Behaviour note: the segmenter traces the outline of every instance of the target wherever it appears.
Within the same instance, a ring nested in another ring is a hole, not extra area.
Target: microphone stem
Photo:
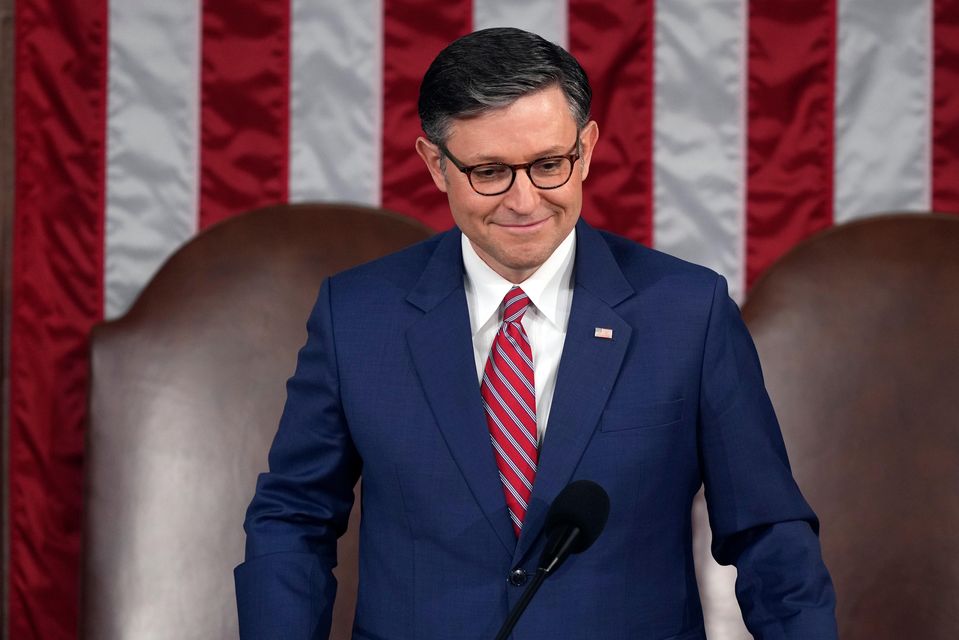
[[[545,568],[546,573],[549,574],[559,566],[571,553],[571,548],[574,542],[582,531],[576,526],[566,530],[560,540],[561,543],[558,549],[546,549],[551,552],[551,559],[549,563]]]
[[[537,571],[535,576],[526,589],[511,611],[496,637],[495,640],[506,640],[533,597],[549,574],[548,569],[540,567]]]

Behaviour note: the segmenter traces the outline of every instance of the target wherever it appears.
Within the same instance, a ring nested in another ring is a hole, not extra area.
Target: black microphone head
[[[554,500],[546,516],[545,531],[548,538],[553,538],[554,532],[576,526],[580,531],[569,548],[569,553],[579,553],[590,547],[604,529],[609,515],[609,498],[607,492],[598,484],[589,480],[577,480],[566,486]]]

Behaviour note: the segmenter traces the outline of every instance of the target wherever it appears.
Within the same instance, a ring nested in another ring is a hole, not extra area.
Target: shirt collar
[[[560,288],[571,289],[576,240],[576,233],[574,228],[536,272],[519,285],[527,295],[537,311],[561,331],[565,326],[565,312],[560,307]],[[506,294],[514,285],[497,273],[481,259],[464,233],[462,237],[462,250],[465,274],[465,284],[468,297],[472,331],[474,335],[496,315]]]

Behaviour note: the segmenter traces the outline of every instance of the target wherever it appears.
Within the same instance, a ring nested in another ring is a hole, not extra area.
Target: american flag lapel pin
[[[613,337],[613,333],[612,329],[608,328],[596,327],[594,331],[594,337],[598,338],[607,339],[611,340]]]

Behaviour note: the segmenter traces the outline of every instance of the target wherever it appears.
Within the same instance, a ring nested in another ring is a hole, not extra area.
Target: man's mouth
[[[549,219],[548,217],[536,221],[528,222],[524,221],[514,222],[496,222],[495,224],[509,231],[520,232],[532,232],[542,228]]]

